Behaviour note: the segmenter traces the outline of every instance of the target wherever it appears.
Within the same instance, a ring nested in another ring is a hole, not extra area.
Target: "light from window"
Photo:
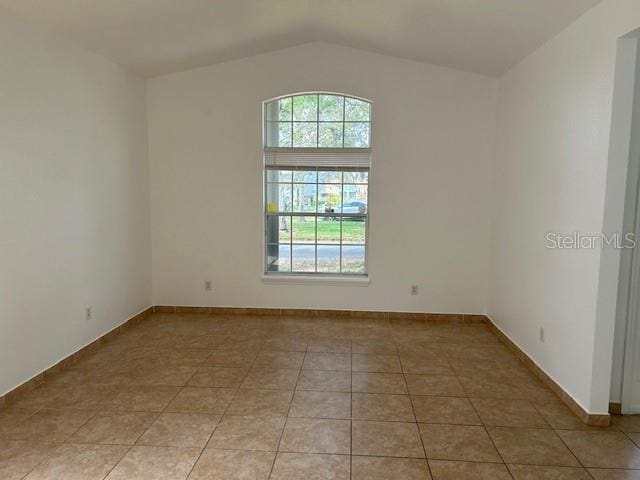
[[[367,275],[368,200],[371,132],[370,103],[359,99],[334,94],[314,93],[281,98],[265,103],[264,151],[265,167],[265,273]]]

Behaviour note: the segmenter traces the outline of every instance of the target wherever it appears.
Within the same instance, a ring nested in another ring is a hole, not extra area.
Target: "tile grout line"
[[[282,441],[289,417],[290,412],[299,380],[303,370],[304,364],[308,350],[308,343],[307,343],[302,360],[296,381],[296,383],[294,386],[291,399],[290,399],[284,424],[279,438],[274,457],[268,477],[270,479],[272,476],[276,461],[278,457],[280,450],[280,446]]]
[[[167,403],[163,409],[159,412],[153,412],[158,414],[156,416],[154,419],[144,430],[129,447],[125,453],[120,459],[109,471],[103,478],[103,480],[107,478],[137,444],[140,439],[155,423],[162,414],[165,413],[166,409],[191,380],[198,370],[204,363],[206,359],[201,362],[201,363],[194,371],[184,385],[179,387],[178,391],[173,396]],[[210,355],[206,357],[209,358]]]
[[[65,445],[67,440],[88,423],[96,416],[97,416],[98,412],[96,411],[93,415],[89,417],[86,421],[75,430],[66,437],[63,441],[58,444],[52,444],[56,447],[51,449],[53,450],[45,456],[40,462],[31,469],[21,478],[24,479],[34,471],[35,469],[48,460],[53,457],[54,453],[60,449],[61,447]],[[39,412],[47,408],[41,408],[32,415],[27,418],[29,418]],[[122,457],[117,461],[119,462]]]
[[[418,420],[415,410],[415,406],[412,398],[409,391],[408,384],[406,377],[406,373],[404,364],[402,362],[402,358],[398,352],[398,360],[400,363],[402,374],[409,399],[411,405],[414,418],[419,439],[425,456],[425,460],[429,474],[430,478],[434,478],[433,474],[424,442],[424,441]],[[396,351],[397,349],[397,343],[396,345]]]
[[[238,386],[235,390],[228,404],[206,442],[205,443],[200,453],[194,462],[191,468],[185,477],[185,480],[188,480],[211,440],[220,423],[221,423],[225,416],[228,410],[240,387]],[[178,393],[167,405],[166,409],[173,401],[177,396],[188,384],[193,378],[199,369],[209,360],[216,350],[217,349],[213,348],[212,353],[208,355],[206,359],[202,363]],[[243,382],[251,368],[251,365],[243,378]]]
[[[574,453],[564,441],[557,431],[540,411],[537,404],[531,401],[527,401],[541,417],[547,426],[548,427],[528,427],[524,426],[518,427],[503,427],[501,428],[530,429],[547,430],[552,431],[567,449],[578,463],[581,468],[592,478],[591,474]],[[489,432],[486,424],[478,412],[472,400],[474,398],[484,398],[482,397],[471,397],[463,384],[459,380],[459,376],[456,369],[452,368],[454,374],[463,388],[467,397],[478,417],[482,423],[488,436],[491,440],[494,447],[502,459],[504,464],[512,476],[511,470],[495,444],[493,438]],[[552,467],[555,465],[535,465],[538,466],[545,466]],[[564,467],[573,468],[577,468],[574,466],[562,466]],[[493,426],[499,428],[501,426]]]
[[[166,404],[164,408],[159,412],[152,412],[157,414],[153,421],[145,428],[143,432],[139,434],[134,442],[129,447],[125,453],[115,465],[114,465],[103,479],[106,479],[122,460],[137,444],[137,443],[158,419],[175,399],[184,389],[193,378],[199,370],[206,362],[210,358],[213,353],[210,353],[196,368],[184,385],[180,386],[175,394]],[[206,442],[205,447],[201,450],[200,454],[194,463],[191,469],[185,478],[186,480],[206,447]]]
[[[582,463],[578,457],[558,432],[556,428],[554,428],[550,421],[541,413],[539,407],[535,403],[531,402],[535,410],[544,420],[548,424],[550,429],[553,431],[556,436],[577,462],[580,467],[592,478],[593,478],[592,474],[589,471],[586,466]]]
[[[351,354],[350,357],[351,364],[350,373],[350,384],[351,386],[349,394],[350,416],[350,445],[349,468],[350,466],[349,475],[349,479],[351,480],[353,476],[353,372],[353,355],[354,357],[353,348],[353,339],[350,335],[350,350]]]
[[[489,431],[485,422],[479,414],[475,406],[471,400],[467,398],[473,409],[480,421],[485,433],[489,439],[492,445],[502,462],[501,464],[504,465],[509,475],[513,478],[513,476],[502,454],[495,443],[495,442]]]
[[[461,381],[460,381],[458,373],[454,367],[449,363],[449,359],[447,357],[447,361],[452,372],[458,382],[462,387],[466,395],[466,398],[481,423],[483,429],[485,433],[489,439],[494,449],[502,461],[502,465],[504,465],[505,469],[510,477],[513,479],[514,478],[502,454],[495,443],[495,442],[488,430],[485,422],[479,413],[476,407],[469,396],[468,392]]]
[[[67,437],[63,443],[63,444],[76,433],[85,426],[99,414],[99,411],[95,411],[97,412],[92,416],[82,425]],[[123,454],[114,465],[107,473],[103,478],[103,479],[107,477],[111,472],[116,465],[120,463],[120,462],[128,452],[130,448],[123,453]],[[98,445],[96,444],[90,444],[93,445]]]
[[[58,444],[55,450],[57,450],[64,445],[75,443],[73,442],[68,442],[69,439],[90,422],[99,415],[100,411],[96,410],[89,418],[78,427],[74,430],[63,440]],[[65,412],[76,412],[91,411],[94,409],[86,409],[65,408],[61,409],[53,407],[45,407],[40,408],[35,414],[40,413],[44,411]],[[64,390],[72,388],[68,386],[53,388],[60,388]],[[46,384],[44,382],[40,385],[44,386]],[[97,402],[99,406],[102,402]],[[116,393],[112,399],[117,395]]]

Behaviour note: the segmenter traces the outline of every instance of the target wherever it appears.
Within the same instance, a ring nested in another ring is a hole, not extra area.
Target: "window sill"
[[[326,276],[304,275],[267,275],[263,274],[262,278],[262,282],[268,284],[286,284],[309,285],[330,285],[339,286],[343,285],[348,286],[368,286],[370,283],[370,276]]]

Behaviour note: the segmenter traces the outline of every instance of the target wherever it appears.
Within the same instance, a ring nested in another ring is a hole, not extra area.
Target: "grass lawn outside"
[[[287,221],[286,230],[284,224],[280,224],[279,239],[280,242],[290,240],[291,230],[293,230],[293,242],[308,242],[312,243],[316,242],[316,226],[313,218],[293,217],[293,229]],[[319,218],[317,228],[317,243],[340,243],[340,221],[336,220]],[[365,236],[366,222],[362,221],[342,221],[342,237],[343,243],[365,244]]]

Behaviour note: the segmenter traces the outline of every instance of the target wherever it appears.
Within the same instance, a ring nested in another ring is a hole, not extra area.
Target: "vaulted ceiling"
[[[0,0],[0,5],[31,22],[52,30],[147,77],[243,57],[314,41],[323,41],[489,75],[499,75],[564,28],[600,0],[45,0]]]

